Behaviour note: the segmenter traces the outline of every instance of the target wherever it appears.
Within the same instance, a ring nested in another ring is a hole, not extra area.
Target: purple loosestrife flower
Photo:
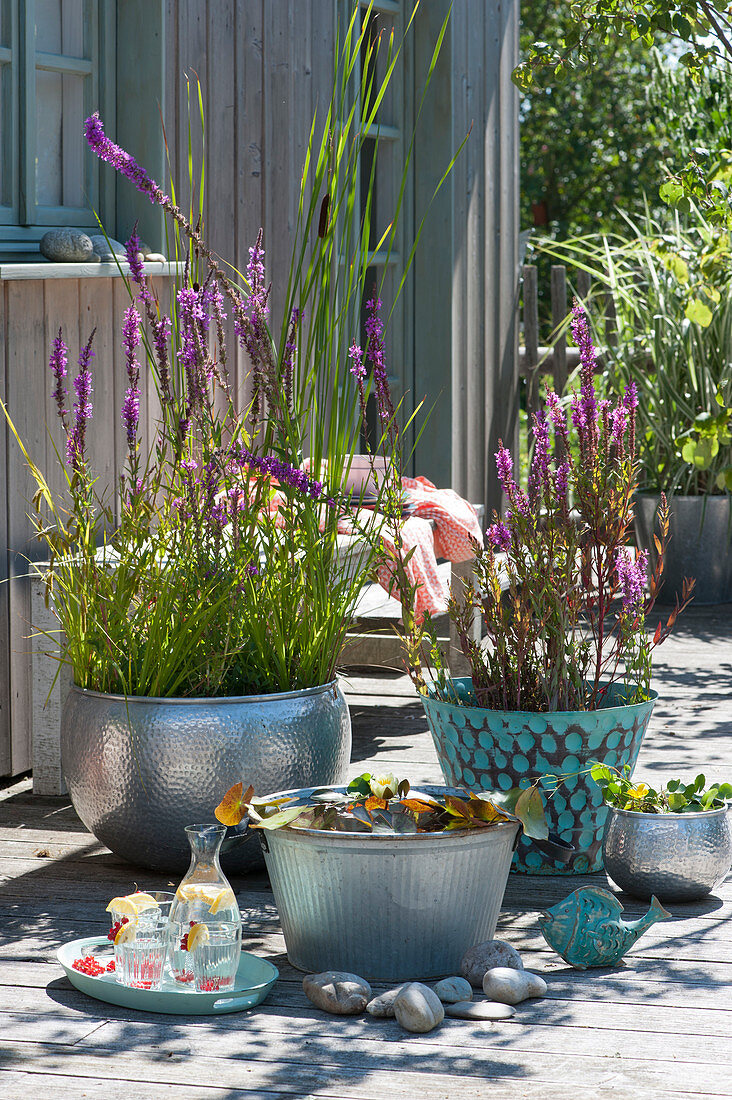
[[[304,470],[274,456],[258,456],[249,451],[243,444],[238,444],[233,456],[240,468],[249,467],[274,478],[282,485],[287,485],[296,489],[304,495],[316,500],[321,499],[325,487],[321,482],[311,476]]]
[[[546,404],[548,411],[548,415],[554,429],[557,450],[564,456],[569,456],[571,462],[571,454],[567,416],[562,406],[560,398],[554,391],[548,391],[546,397]]]
[[[141,318],[135,307],[131,305],[125,312],[123,327],[123,341],[125,349],[126,367],[128,378],[130,385],[126,392],[122,408],[121,417],[125,427],[128,447],[131,452],[135,449],[140,409],[140,394],[138,386],[140,365],[136,358],[135,353],[140,341],[140,328]]]
[[[515,512],[527,518],[530,516],[531,510],[528,498],[518,487],[513,479],[513,461],[510,453],[500,440],[499,443],[499,451],[494,454],[499,479],[506,495]]]
[[[141,318],[135,307],[131,305],[124,313],[123,331],[123,343],[125,348],[126,368],[129,381],[131,385],[136,386],[139,379],[140,365],[136,358],[135,353],[140,341],[140,330]]]
[[[67,391],[63,384],[63,380],[67,375],[68,349],[62,337],[62,330],[60,327],[58,334],[54,341],[49,363],[50,368],[55,380],[55,384],[52,394],[56,403],[58,414],[66,428],[67,418],[66,399]]]
[[[623,404],[628,412],[628,449],[632,459],[635,455],[636,417],[636,409],[638,405],[638,394],[636,385],[634,381],[630,381],[625,389],[623,400]]]
[[[85,450],[86,422],[92,417],[93,407],[91,402],[92,384],[92,376],[89,364],[94,353],[91,348],[96,328],[79,355],[79,372],[73,383],[76,394],[76,400],[74,404],[74,423],[71,431],[68,436],[66,456],[67,462],[78,473],[83,467],[85,460]]]
[[[290,408],[292,395],[294,363],[297,346],[297,333],[303,312],[298,307],[293,307],[291,314],[286,344],[284,348],[282,363],[282,382],[286,403]]]
[[[357,383],[362,420],[364,426],[367,422],[367,413],[365,389],[365,381],[368,374],[363,362],[363,352],[360,346],[355,343],[350,348],[348,354],[351,361],[350,371]]]
[[[177,295],[179,319],[180,341],[180,349],[177,354],[185,373],[187,397],[190,409],[194,412],[203,408],[205,400],[207,384],[210,378],[212,367],[208,353],[207,340],[209,316],[202,302],[200,291],[191,287],[181,289]]]
[[[617,455],[620,460],[624,459],[625,449],[624,441],[627,424],[627,410],[620,402],[612,411],[610,415],[611,423],[611,444],[616,450]]]
[[[131,155],[113,142],[106,136],[99,114],[96,112],[85,120],[85,135],[88,145],[100,158],[109,164],[133,183],[141,193],[146,194],[152,203],[170,203],[170,199],[157,184],[134,159]]]
[[[594,373],[597,355],[593,345],[585,310],[576,298],[572,310],[572,333],[580,355],[580,370],[581,386],[579,402],[582,410],[588,439],[594,450],[597,444],[597,423],[598,411],[594,380]]]
[[[626,550],[621,548],[617,552],[616,565],[619,585],[622,593],[622,605],[624,613],[631,613],[639,611],[643,606],[645,586],[647,578],[648,552],[644,551],[638,553],[634,562]]]
[[[487,529],[486,534],[487,539],[490,545],[495,549],[505,552],[509,550],[511,545],[511,534],[509,529],[503,521],[498,520]]]
[[[152,297],[149,290],[145,276],[143,262],[140,258],[140,240],[135,229],[125,244],[125,250],[127,261],[130,267],[130,272],[134,281],[138,285],[140,298],[144,301],[152,301]]]
[[[252,364],[253,395],[251,409],[251,418],[254,423],[259,419],[261,393],[269,400],[273,411],[281,406],[281,386],[267,325],[270,287],[265,287],[264,251],[262,247],[263,231],[260,227],[255,245],[249,249],[250,256],[246,276],[249,287],[249,296],[245,304],[240,302],[235,311],[234,328],[241,346],[248,354]]]
[[[371,365],[371,371],[374,382],[378,413],[383,429],[393,425],[394,410],[386,371],[383,338],[383,324],[380,317],[382,302],[374,290],[374,297],[367,302],[367,317],[365,323],[365,329],[368,339],[366,351],[366,357]]]
[[[499,451],[495,453],[495,457],[498,476],[504,491],[509,498],[514,487],[513,478],[513,462],[512,457],[507,448],[500,444]]]
[[[534,508],[542,497],[548,500],[550,484],[549,453],[549,424],[545,411],[541,410],[533,415],[534,452],[529,476],[528,487],[529,500]]]
[[[139,390],[135,387],[130,387],[126,391],[122,407],[121,418],[125,427],[128,447],[131,451],[134,449],[137,438],[137,430],[139,422],[140,404],[140,397]]]

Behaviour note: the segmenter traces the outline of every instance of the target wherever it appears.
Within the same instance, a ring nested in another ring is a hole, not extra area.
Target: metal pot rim
[[[128,695],[100,692],[82,688],[74,683],[70,686],[72,691],[83,697],[120,701],[130,704],[166,704],[180,706],[222,705],[228,703],[259,703],[311,696],[323,693],[339,684],[339,680],[336,678],[325,684],[312,687],[288,691],[253,695],[229,696],[158,697],[139,695]]]
[[[711,810],[690,812],[677,812],[669,811],[656,814],[624,809],[606,804],[609,813],[626,817],[648,821],[690,820],[709,819],[727,814],[731,808],[731,804]]]
[[[306,836],[316,838],[327,838],[327,842],[339,843],[342,839],[345,843],[352,843],[359,840],[369,843],[402,843],[409,842],[421,844],[428,840],[436,841],[447,837],[462,838],[488,834],[497,829],[521,829],[521,823],[517,821],[505,821],[485,829],[471,828],[460,830],[443,830],[436,832],[403,834],[356,832],[337,832],[328,830],[314,829],[288,825],[285,831],[286,835]],[[282,798],[286,795],[302,795],[316,790],[327,789],[338,793],[346,791],[346,783],[326,788],[320,787],[302,788],[277,792],[267,795],[268,799]],[[440,784],[420,784],[418,790],[427,793],[437,792],[454,793],[457,797],[464,793],[464,789]],[[257,829],[255,831],[269,840],[271,836],[280,830],[271,830]]]

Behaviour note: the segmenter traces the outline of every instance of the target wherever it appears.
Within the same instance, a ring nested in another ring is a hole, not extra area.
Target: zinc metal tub
[[[388,982],[459,974],[461,958],[469,947],[494,937],[514,849],[521,828],[518,823],[508,822],[488,828],[410,835],[326,832],[292,827],[259,833],[291,965],[306,972],[337,970],[353,972],[367,979]],[[452,787],[420,786],[421,791],[434,795],[460,792]],[[305,795],[306,789],[282,793]]]

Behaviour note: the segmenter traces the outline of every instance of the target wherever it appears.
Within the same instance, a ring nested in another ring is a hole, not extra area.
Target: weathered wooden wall
[[[129,303],[127,290],[114,265],[98,265],[81,274],[82,265],[4,265],[0,270],[0,393],[32,460],[44,473],[54,493],[63,493],[64,475],[55,453],[65,455],[65,438],[51,393],[53,382],[47,365],[52,342],[61,326],[70,351],[67,384],[69,406],[74,399],[73,380],[79,350],[96,326],[93,366],[93,416],[88,435],[88,455],[100,481],[112,493],[126,453],[125,433],[119,413],[127,384],[122,336],[123,311]],[[29,517],[35,485],[24,458],[2,417],[0,421],[0,452],[4,457],[0,486],[0,650],[0,775],[17,774],[32,766],[32,705],[37,692],[34,686],[30,562],[42,561],[46,556]],[[143,418],[154,416],[156,400],[152,383],[143,371],[141,404]],[[163,303],[169,295],[168,277],[152,280]]]
[[[454,5],[452,17],[453,131],[456,142],[471,129],[471,135],[453,173],[452,357],[453,487],[472,500],[485,502],[488,515],[502,500],[493,457],[501,437],[508,446],[515,442],[518,419],[517,330],[518,281],[518,95],[510,76],[517,62],[519,7],[517,0],[464,0]]]
[[[165,16],[165,91],[164,114],[171,155],[171,169],[184,211],[188,209],[188,109],[186,73],[193,84],[191,110],[194,121],[194,164],[198,162],[196,76],[201,82],[206,120],[206,175],[203,219],[206,239],[217,253],[243,273],[259,229],[263,227],[268,277],[272,280],[271,317],[279,320],[292,250],[300,179],[313,113],[327,111],[331,87],[336,8],[335,0],[167,0]],[[234,356],[230,339],[231,370],[239,389],[243,388],[249,365],[240,349]]]

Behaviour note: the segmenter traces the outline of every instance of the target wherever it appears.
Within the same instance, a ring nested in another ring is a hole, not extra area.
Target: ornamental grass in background
[[[621,686],[621,701],[632,705],[649,699],[653,649],[669,634],[678,614],[691,598],[693,583],[688,581],[667,622],[649,636],[645,623],[659,587],[668,532],[668,507],[664,497],[659,514],[658,564],[649,579],[647,553],[634,554],[626,545],[633,520],[632,501],[638,474],[636,430],[638,395],[632,381],[617,400],[599,399],[594,385],[595,353],[584,308],[575,301],[571,329],[581,357],[581,388],[566,401],[549,392],[546,407],[533,418],[533,454],[526,493],[514,480],[512,456],[502,443],[494,458],[508,505],[501,519],[496,513],[483,545],[476,545],[475,581],[450,597],[449,612],[472,674],[472,690],[467,696],[452,683],[430,618],[419,624],[407,613],[406,645],[411,676],[419,691],[447,701],[507,711],[581,711],[603,708],[611,685]],[[480,644],[472,637],[471,625],[475,611],[482,617],[484,638]],[[398,566],[394,573],[408,605],[411,593]],[[437,670],[428,686],[424,668],[430,664]]]

